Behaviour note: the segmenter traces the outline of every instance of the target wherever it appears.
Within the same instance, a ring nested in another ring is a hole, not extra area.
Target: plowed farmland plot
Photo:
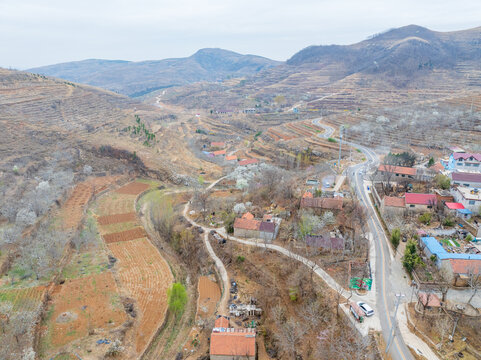
[[[48,320],[43,333],[42,343],[43,351],[47,352],[78,339],[86,337],[91,330],[98,332],[111,330],[121,325],[128,318],[119,297],[117,286],[111,272],[104,272],[99,274],[76,279],[68,280],[63,284],[57,286],[52,293],[49,305]]]
[[[218,284],[205,276],[201,276],[199,279],[198,286],[199,295],[198,304],[198,317],[207,318],[211,316],[215,313],[216,306],[218,301],[220,300],[221,294]]]
[[[132,212],[134,211],[134,204],[136,196],[134,195],[126,195],[114,193],[108,195],[101,198],[97,201],[97,205],[95,209],[95,213],[100,216],[107,216]]]
[[[135,348],[138,354],[144,351],[150,341],[163,321],[167,308],[167,290],[172,282],[173,278],[168,265],[157,250],[147,238],[128,241],[111,243],[107,245],[118,262],[118,276],[123,290],[128,292],[130,297],[136,300],[136,308],[138,312],[139,322],[135,331]]]
[[[116,192],[120,194],[137,195],[148,189],[150,186],[149,184],[138,182],[132,182],[116,190]]]
[[[131,240],[145,237],[146,233],[143,227],[137,227],[133,229],[120,232],[108,234],[103,235],[104,241],[108,244],[116,242],[128,241]]]
[[[66,229],[75,229],[80,222],[83,216],[84,212],[84,208],[92,196],[93,190],[91,185],[87,183],[79,183],[74,189],[71,195],[67,200],[62,207],[61,214],[63,226]]]
[[[15,311],[21,310],[22,311],[35,311],[40,305],[41,302],[46,290],[46,286],[37,286],[39,287],[34,287],[22,289],[0,290],[0,303],[5,302],[9,303],[13,306],[12,310]]]
[[[97,220],[100,225],[106,225],[119,223],[126,222],[135,221],[136,219],[136,213],[134,212],[130,212],[128,213],[113,215],[102,216],[97,219]]]

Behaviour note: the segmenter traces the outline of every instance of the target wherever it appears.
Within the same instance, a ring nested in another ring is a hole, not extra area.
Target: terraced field
[[[112,243],[108,245],[109,249],[118,261],[118,274],[122,289],[128,293],[132,298],[136,300],[136,308],[139,313],[139,319],[136,325],[135,344],[136,352],[139,354],[143,352],[155,334],[157,330],[162,323],[167,309],[167,290],[172,282],[173,278],[169,268],[167,264],[158,251],[147,238],[143,238],[122,242]]]
[[[137,218],[134,212],[136,197],[154,185],[143,182],[131,182],[110,193],[99,199],[95,207],[95,213],[100,216],[96,219],[100,226],[102,237],[107,245],[108,249],[117,260],[115,267],[115,273],[122,295],[134,299],[137,316],[133,331],[135,342],[134,349],[136,354],[142,354],[163,322],[167,309],[167,290],[174,279],[168,265],[159,252],[146,237],[147,235]],[[117,232],[107,232],[115,228],[124,228]]]

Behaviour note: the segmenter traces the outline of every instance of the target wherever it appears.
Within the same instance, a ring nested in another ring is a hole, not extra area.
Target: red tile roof
[[[384,206],[393,207],[400,207],[404,208],[405,206],[405,199],[396,197],[385,196],[383,199],[384,203]]]
[[[217,328],[228,328],[229,326],[229,321],[226,317],[222,316],[220,316],[215,320],[214,327]]]
[[[481,260],[473,259],[469,260],[463,259],[449,259],[453,273],[458,274],[469,274],[470,272],[474,274],[480,274],[481,272]]]
[[[251,219],[236,218],[234,224],[234,228],[249,230],[259,230],[261,222],[262,221]]]
[[[426,194],[410,193],[406,193],[405,196],[405,203],[407,204],[428,205],[434,205],[437,203],[437,199],[435,194]]]
[[[211,153],[215,156],[220,155],[224,155],[226,154],[226,150],[217,150],[219,151],[215,151]]]
[[[445,203],[446,207],[447,207],[452,210],[463,209],[464,209],[464,208],[463,204],[459,203],[447,202]]]
[[[453,156],[455,160],[462,159],[466,160],[467,159],[471,158],[471,157],[479,161],[481,161],[481,153],[454,153]]]
[[[402,174],[406,175],[415,176],[417,172],[416,168],[398,166],[388,165],[380,165],[378,169],[378,170],[382,172],[386,172]]]
[[[310,192],[305,192],[302,197],[305,198],[313,198],[313,194]]]
[[[250,220],[254,219],[254,215],[252,213],[248,212],[242,215],[242,219],[246,219]]]
[[[225,142],[211,142],[211,147],[218,147],[220,148],[225,147]]]
[[[260,161],[256,159],[246,159],[241,161],[237,164],[241,166],[243,166],[257,163]]]
[[[301,199],[301,207],[308,207],[325,209],[340,210],[342,209],[343,202],[342,198],[311,198],[307,197]]]
[[[237,160],[237,156],[233,155],[231,156],[226,156],[226,160],[229,161],[233,160]]]
[[[230,357],[255,356],[256,350],[255,344],[256,340],[256,334],[255,329],[251,329],[228,329],[224,332],[212,332],[211,336],[210,351],[210,355],[222,355]]]

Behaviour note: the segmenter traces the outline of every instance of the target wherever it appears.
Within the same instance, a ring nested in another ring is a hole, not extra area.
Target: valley
[[[89,60],[31,69],[32,73],[0,69],[0,192],[0,317],[1,359],[219,359],[223,357],[255,359],[430,359],[478,358],[481,305],[479,184],[481,152],[481,78],[479,37],[481,28],[443,33],[412,25],[385,32],[353,45],[309,46],[283,62],[216,49],[203,49],[188,58],[140,62]]]

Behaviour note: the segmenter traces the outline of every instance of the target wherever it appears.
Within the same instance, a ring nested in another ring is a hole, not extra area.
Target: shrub
[[[428,163],[428,167],[430,167],[434,165],[435,163],[433,156],[432,158],[431,156]]]
[[[337,143],[337,140],[331,137],[330,136],[327,140],[330,142],[335,143]]]
[[[430,258],[431,261],[434,262],[435,262],[437,258],[436,254],[432,254]]]
[[[245,261],[245,257],[241,255],[237,256],[237,262],[239,263],[243,263]]]
[[[290,288],[289,290],[289,294],[290,300],[294,302],[298,300],[298,292],[297,288]]]
[[[429,225],[432,219],[432,214],[430,212],[426,212],[419,216],[419,218],[418,218],[420,222],[426,225]]]
[[[446,218],[445,220],[444,218],[443,225],[449,227],[453,227],[455,223],[453,219],[449,218]]]
[[[396,251],[398,247],[400,242],[401,234],[400,230],[397,228],[393,230],[391,234],[390,240],[393,246]]]
[[[447,190],[450,188],[451,184],[449,177],[446,176],[441,174],[439,174],[435,176],[434,180],[437,186],[442,189]]]
[[[415,242],[411,240],[407,243],[405,250],[404,257],[403,255],[402,261],[404,268],[411,274],[417,265],[423,266],[425,265],[417,252],[417,247]]]
[[[470,234],[468,234],[465,239],[465,240],[469,242],[473,240],[473,236]]]
[[[187,293],[185,287],[180,283],[174,283],[168,291],[167,296],[168,294],[168,299],[169,309],[176,317],[180,316],[184,312],[185,306],[187,302]]]

